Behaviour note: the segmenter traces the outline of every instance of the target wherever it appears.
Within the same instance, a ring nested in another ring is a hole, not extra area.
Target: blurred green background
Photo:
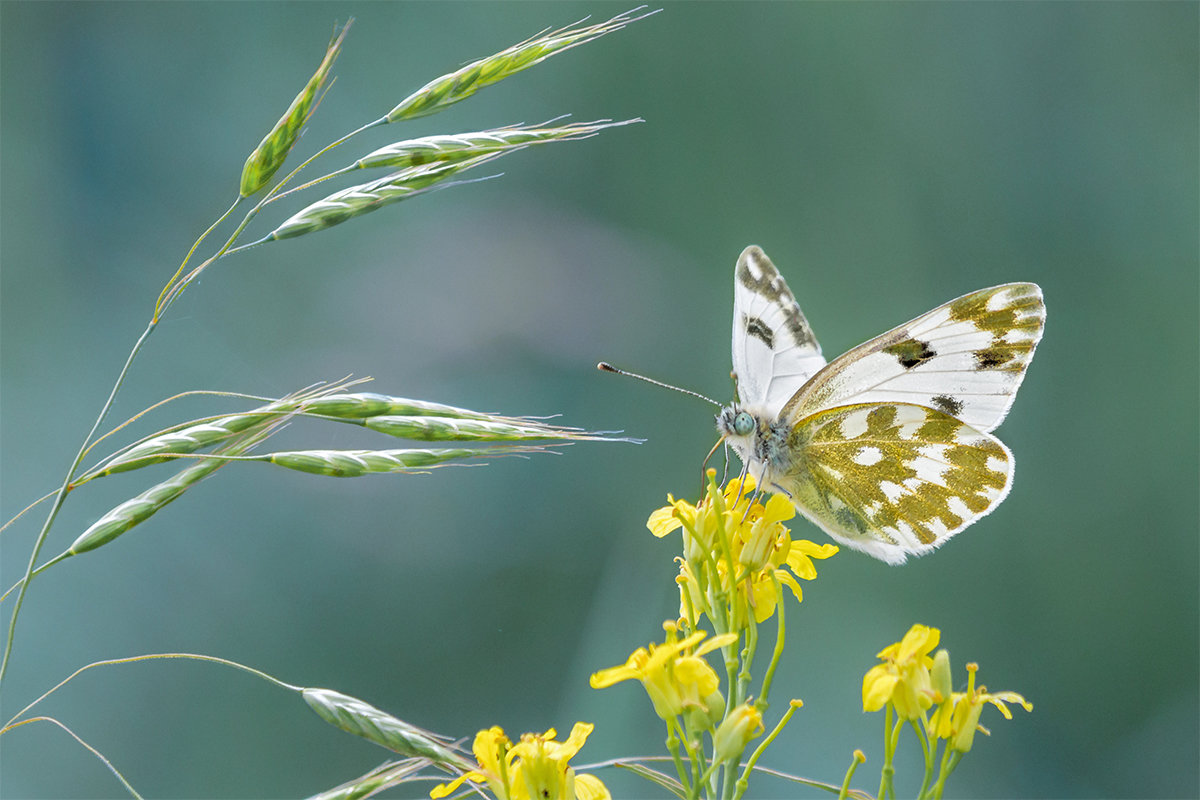
[[[597,722],[581,761],[660,752],[663,733],[638,685],[591,691],[586,677],[655,638],[676,609],[672,540],[653,540],[643,523],[669,492],[693,497],[701,459],[715,439],[711,409],[691,399],[595,372],[600,358],[727,399],[732,265],[746,243],[762,244],[789,281],[830,356],[973,288],[1021,279],[1041,283],[1050,308],[1046,336],[1002,435],[1019,462],[1014,492],[999,510],[933,556],[894,569],[849,551],[827,562],[788,615],[790,647],[773,698],[802,697],[806,704],[765,760],[779,769],[838,782],[855,747],[869,755],[856,786],[876,789],[883,718],[861,713],[861,675],[914,621],[938,626],[957,666],[976,660],[989,688],[1022,691],[1037,707],[1007,723],[996,714],[949,786],[956,797],[1196,797],[1198,781],[1197,234],[1197,3],[666,4],[663,13],[536,67],[436,116],[371,134],[327,162],[332,167],[394,139],[546,120],[644,117],[647,123],[504,158],[502,179],[434,194],[297,241],[280,242],[219,263],[174,308],[133,370],[111,418],[115,422],[176,391],[205,388],[280,395],[321,379],[373,375],[377,391],[515,414],[561,414],[564,424],[628,431],[646,444],[579,444],[560,454],[429,474],[337,481],[254,465],[227,469],[115,544],[50,570],[30,590],[3,696],[4,719],[77,667],[99,659],[182,649],[235,659],[299,684],[340,689],[432,730],[463,737],[496,723],[511,733]],[[3,315],[2,496],[5,519],[57,484],[164,284],[193,240],[233,199],[242,162],[314,69],[335,23],[357,16],[332,87],[298,148],[302,155],[384,112],[425,81],[542,30],[628,9],[612,3],[76,4],[5,2],[0,7]],[[329,788],[386,760],[386,752],[325,725],[293,697],[241,673],[198,663],[160,662],[91,671],[42,706],[107,755],[147,797],[291,797]],[[120,788],[97,761],[58,729],[42,724],[3,737],[4,797],[120,797]],[[163,467],[102,480],[71,497],[45,551],[56,554],[106,509],[169,473]],[[21,575],[42,510],[0,539],[4,587]],[[338,427],[295,425],[288,446],[390,446]],[[193,416],[244,408],[234,401],[190,400],[152,414],[138,435]],[[906,740],[897,786],[916,792],[919,754]],[[654,796],[646,784],[603,772],[618,797]],[[794,787],[762,780],[754,797],[796,797]],[[825,541],[820,531],[797,519],[795,534]]]

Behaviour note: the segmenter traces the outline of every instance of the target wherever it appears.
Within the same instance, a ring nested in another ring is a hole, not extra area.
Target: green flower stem
[[[964,754],[962,752],[953,750],[948,745],[943,753],[937,781],[933,788],[932,796],[937,800],[941,800],[943,796],[945,782],[961,760]]]
[[[737,699],[733,706],[739,705],[744,702],[749,695],[750,684],[752,679],[751,672],[751,667],[758,643],[758,627],[752,612],[747,620],[745,644],[740,654],[740,669],[738,674],[736,691]],[[747,596],[751,597],[752,587],[749,577],[747,580]]]
[[[689,780],[687,768],[684,764],[680,750],[680,740],[678,734],[679,724],[677,719],[666,720],[668,729],[668,735],[665,743],[675,765],[679,779],[689,798],[696,798],[696,784]]]
[[[726,561],[727,575],[732,578],[737,575],[737,566],[733,559],[733,554],[728,532],[724,524],[724,515],[727,510],[724,505],[724,496],[715,485],[715,476],[709,476],[710,488],[718,513],[717,533],[722,554]],[[737,631],[741,629],[739,616],[740,612],[740,605],[737,601],[736,594],[736,583],[730,579],[728,597],[728,630]]]
[[[866,759],[861,750],[855,750],[853,756],[851,763],[847,770],[838,795],[838,800],[847,800],[849,794],[851,781],[859,765],[865,762]]]
[[[687,734],[686,728],[684,728],[685,734],[682,744],[688,756],[691,772],[689,797],[699,798],[706,786],[711,794],[711,775],[714,765],[708,763],[704,751],[702,734],[694,739],[686,738]],[[675,720],[678,726],[678,716]]]
[[[773,571],[772,573],[773,586],[778,599],[776,606],[777,626],[777,635],[772,657],[764,676],[758,702],[761,709],[765,709],[767,703],[775,672],[781,659],[786,639],[785,604],[780,583]]]
[[[2,659],[0,663],[0,685],[6,675],[14,641],[16,623],[41,549],[64,502],[72,480],[86,454],[89,444],[105,420],[126,377],[133,361],[157,325],[156,317],[149,324],[135,343],[111,390],[109,395],[79,450],[69,467],[36,540],[16,599],[7,635]]]
[[[739,800],[744,794],[748,786],[748,779],[759,759],[788,723],[795,712],[800,706],[793,702],[788,707],[777,724],[767,736],[761,741],[743,767],[742,772],[737,782],[737,788],[733,800]]]
[[[914,719],[911,724],[921,743],[925,764],[924,776],[917,796],[918,800],[923,800],[927,797],[926,792],[934,776],[934,763],[938,738],[928,736],[925,729],[918,725]]]
[[[878,795],[879,800],[886,800],[890,795],[894,797],[893,786],[894,769],[893,762],[897,738],[896,733],[899,729],[899,725],[893,726],[893,707],[889,702],[885,709],[885,717],[884,721],[885,735],[884,765],[881,770],[881,780]]]

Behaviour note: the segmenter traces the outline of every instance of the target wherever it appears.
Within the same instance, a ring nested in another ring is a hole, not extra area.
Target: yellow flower
[[[685,501],[676,501],[672,495],[667,494],[668,505],[653,511],[647,521],[647,526],[654,536],[661,538],[681,527],[681,516],[686,512],[689,516],[689,522],[694,519],[696,509]]]
[[[744,703],[734,708],[718,728],[714,735],[713,751],[715,761],[725,761],[739,758],[750,741],[763,733],[764,727],[761,711],[753,705]]]
[[[720,514],[711,493],[697,506],[683,500],[677,500],[668,493],[668,505],[651,513],[646,525],[655,536],[661,538],[682,527],[684,531],[685,554],[689,560],[698,559],[713,548]],[[729,520],[743,518],[749,501],[748,494],[754,490],[753,477],[747,476],[743,479],[734,479],[727,484],[723,492],[723,504],[726,528],[730,526]],[[710,470],[709,474],[714,475],[716,471]]]
[[[507,755],[511,747],[511,742],[500,727],[494,726],[489,729],[478,731],[473,744],[473,751],[480,769],[466,773],[450,783],[437,785],[430,792],[430,797],[435,800],[449,795],[465,781],[476,783],[486,782],[493,795],[500,800],[510,800],[511,776],[507,769],[509,760]]]
[[[595,726],[577,721],[566,743],[553,742],[556,733],[552,728],[543,735],[524,734],[520,743],[513,747],[512,754],[520,760],[516,765],[512,800],[587,800],[610,797],[604,784],[593,776],[584,775],[578,776],[568,762],[582,747]]]
[[[934,661],[928,654],[938,643],[941,634],[938,629],[921,625],[913,625],[901,641],[893,644],[878,653],[877,657],[886,662],[873,667],[863,678],[863,711],[877,711],[890,701],[902,719],[918,719],[933,704],[933,690],[930,673]]]
[[[686,711],[697,712],[707,716],[713,694],[719,690],[720,681],[714,670],[702,656],[707,653],[737,641],[737,634],[729,633],[713,637],[699,647],[695,647],[707,634],[699,631],[681,640],[675,638],[677,627],[673,622],[666,622],[663,626],[667,633],[666,641],[661,644],[651,643],[648,648],[640,648],[633,653],[624,665],[601,670],[591,675],[590,684],[593,688],[606,688],[624,680],[635,679],[642,683],[659,717],[668,720]]]
[[[700,613],[708,613],[720,597],[739,606],[738,619],[749,619],[750,609],[759,624],[771,617],[779,600],[776,582],[790,589],[798,602],[802,600],[802,590],[796,579],[813,580],[817,574],[812,558],[825,559],[839,551],[835,544],[817,545],[807,540],[793,541],[783,522],[795,517],[796,509],[785,495],[773,495],[765,503],[751,502],[754,480],[748,475],[730,481],[719,496],[710,487],[706,499],[697,506],[668,496],[669,505],[652,513],[646,525],[654,534],[661,537],[679,528],[684,528],[684,555],[680,567],[681,616],[696,625]],[[736,586],[731,586],[730,571],[731,563],[737,572]],[[727,542],[729,553],[722,549]]]
[[[476,783],[486,782],[491,793],[499,800],[612,800],[608,790],[598,778],[590,775],[577,775],[568,762],[580,749],[595,726],[577,721],[566,743],[555,742],[556,732],[553,728],[540,735],[526,733],[515,746],[505,735],[500,727],[494,727],[477,733],[473,747],[480,770],[469,772],[452,782],[434,787],[429,796],[436,800],[452,793],[465,781]]]
[[[740,526],[738,562],[751,570],[758,570],[771,563],[784,538],[790,544],[790,536],[787,528],[782,525],[784,521],[792,519],[795,515],[795,507],[785,495],[772,495],[765,506],[755,505],[752,509],[753,521],[748,517],[749,525]],[[756,513],[761,507],[761,513]]]
[[[949,738],[952,731],[953,699],[951,670],[948,651],[940,648],[935,654],[930,674],[933,694],[932,699],[937,708],[927,726],[927,732],[939,738]]]
[[[830,544],[819,545],[807,540],[792,541],[789,533],[785,527],[777,542],[775,551],[768,563],[749,577],[751,589],[750,602],[756,622],[762,623],[773,615],[777,603],[781,598],[775,587],[774,579],[791,590],[797,602],[802,602],[802,588],[792,575],[808,580],[816,578],[816,570],[811,558],[825,559],[838,552],[837,546]],[[744,600],[744,585],[739,587],[739,600]],[[785,564],[792,572],[784,569]],[[773,496],[772,501],[781,496]]]
[[[1006,719],[1012,719],[1012,714],[1006,703],[1020,704],[1028,713],[1034,708],[1022,695],[1008,691],[988,694],[985,685],[975,689],[975,675],[978,669],[978,664],[968,663],[967,668],[969,673],[968,688],[965,693],[954,693],[952,702],[953,712],[949,725],[949,730],[943,733],[943,727],[939,726],[937,733],[939,737],[951,739],[950,745],[955,751],[969,752],[973,744],[975,731],[979,730],[988,735],[989,731],[978,723],[984,704],[989,703],[997,707]]]

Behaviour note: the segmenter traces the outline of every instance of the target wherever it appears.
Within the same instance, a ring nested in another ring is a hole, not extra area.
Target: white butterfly
[[[989,434],[1005,417],[1042,334],[1045,312],[1040,287],[1031,283],[1010,283],[966,294],[859,346],[827,364],[808,323],[782,277],[760,248],[752,245],[742,252],[735,270],[732,356],[738,399],[716,417],[719,431],[763,489],[786,494],[804,515],[838,541],[891,564],[903,563],[907,556],[927,553],[995,508],[1010,491],[1014,459],[1006,446]]]

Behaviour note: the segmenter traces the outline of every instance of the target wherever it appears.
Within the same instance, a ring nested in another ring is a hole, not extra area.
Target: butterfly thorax
[[[744,407],[734,404],[723,408],[716,418],[717,429],[728,445],[734,449],[743,464],[747,466],[762,487],[771,491],[780,491],[773,477],[785,474],[793,468],[794,449],[789,442],[792,432],[787,423],[756,407]]]

